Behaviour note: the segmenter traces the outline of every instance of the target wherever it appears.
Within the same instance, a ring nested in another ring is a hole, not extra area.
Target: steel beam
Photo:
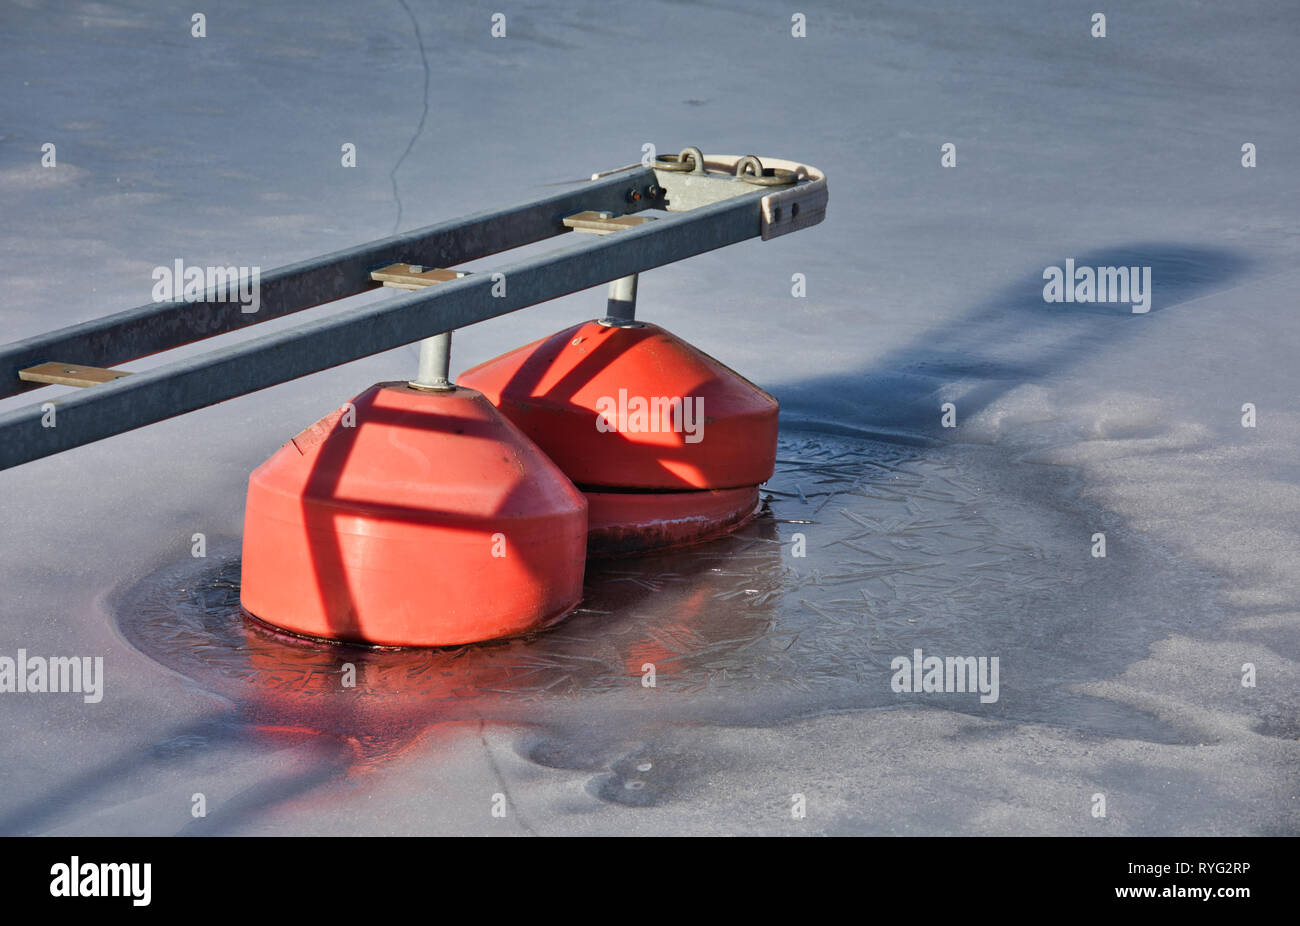
[[[0,416],[0,470],[374,354],[757,236],[765,230],[762,201],[770,189],[733,186],[731,197],[600,237],[570,236],[573,246],[469,275],[351,311],[144,371]],[[607,199],[606,211],[629,211],[628,203],[613,203],[630,185],[654,179],[650,170],[612,174],[599,191],[586,187],[526,206],[433,227],[276,271],[282,287],[268,318],[367,288],[370,269],[402,259],[443,267],[559,233],[564,212],[593,208],[593,199]],[[51,358],[107,365],[194,340],[195,322],[183,305],[135,310],[5,348],[3,370],[17,380],[16,367]],[[200,337],[241,326],[215,321]],[[291,280],[308,291],[305,296],[287,284]],[[72,344],[86,351],[66,350]]]
[[[628,198],[629,190],[641,192],[657,181],[653,170],[634,167],[525,204],[490,211],[419,229],[283,267],[260,275],[260,311],[244,314],[238,302],[214,301],[153,303],[37,336],[0,347],[0,399],[44,384],[19,380],[19,370],[49,361],[106,368],[356,294],[372,288],[369,271],[400,261],[434,267],[449,267],[529,244],[569,231],[561,219],[585,209],[625,214],[656,205],[650,197]]]

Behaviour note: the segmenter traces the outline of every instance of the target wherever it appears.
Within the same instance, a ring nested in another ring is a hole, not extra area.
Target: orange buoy
[[[483,393],[548,455],[580,487],[613,487],[676,490],[734,488],[762,484],[774,472],[779,406],[773,397],[708,355],[660,327],[646,322],[614,328],[591,320],[492,359],[461,374],[457,381]]]
[[[551,624],[571,611],[581,600],[588,505],[571,481],[479,392],[458,386],[430,392],[404,383],[380,383],[295,437],[250,475],[243,543],[241,602],[247,611],[260,620],[300,635],[379,645],[422,646],[453,645],[513,635]]]
[[[700,541],[739,526],[755,512],[758,485],[771,477],[775,467],[779,406],[771,395],[683,340],[654,324],[609,319],[586,322],[505,354],[463,373],[458,381],[482,392],[548,455],[587,496],[590,507],[589,553],[597,555],[639,552]]]

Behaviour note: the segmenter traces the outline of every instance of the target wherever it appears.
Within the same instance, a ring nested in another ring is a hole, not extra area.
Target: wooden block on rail
[[[129,375],[129,371],[121,371],[68,363],[48,362],[20,370],[18,376],[22,381],[83,387],[98,385]]]
[[[442,282],[453,280],[465,275],[465,272],[438,268],[426,268],[421,265],[415,265],[404,263],[395,263],[371,272],[371,279],[391,288],[411,290],[419,289]]]
[[[616,216],[608,212],[584,211],[561,219],[564,225],[576,231],[600,234],[607,234],[642,224],[654,220],[651,216],[630,215]]]

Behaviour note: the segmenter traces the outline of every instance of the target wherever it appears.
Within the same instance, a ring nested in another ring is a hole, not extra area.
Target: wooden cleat
[[[577,231],[604,235],[652,221],[654,217],[634,215],[615,216],[608,212],[585,211],[563,218],[562,222],[567,227]]]
[[[371,272],[370,278],[388,287],[407,290],[416,290],[442,282],[453,280],[466,275],[466,272],[436,268],[425,268],[421,265],[402,263],[395,263]]]
[[[48,362],[20,370],[18,375],[21,380],[29,382],[85,387],[102,384],[129,375],[129,371],[114,370],[75,364],[55,362]]]

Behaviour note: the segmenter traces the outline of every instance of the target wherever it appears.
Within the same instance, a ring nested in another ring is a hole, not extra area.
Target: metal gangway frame
[[[751,156],[705,156],[695,147],[679,153],[601,173],[553,195],[403,233],[261,274],[259,311],[246,314],[239,303],[209,289],[198,301],[157,302],[0,346],[0,399],[56,382],[88,388],[0,415],[0,469],[8,468],[403,345],[423,341],[420,377],[444,375],[450,331],[609,282],[611,314],[620,303],[627,318],[635,302],[635,274],[752,238],[771,239],[822,222],[827,204],[826,178],[820,170],[797,162]],[[397,285],[407,292],[395,297],[136,373],[112,369],[121,364],[362,293],[379,285]],[[469,273],[443,273],[414,287],[379,281],[397,263],[428,278],[426,267],[441,271],[573,231],[591,233],[575,246]]]

